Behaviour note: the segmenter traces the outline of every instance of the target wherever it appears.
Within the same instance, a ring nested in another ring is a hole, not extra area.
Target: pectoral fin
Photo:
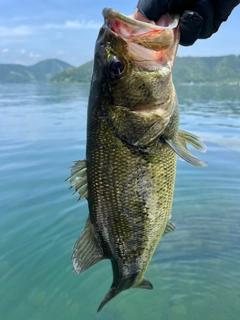
[[[84,229],[75,244],[73,253],[72,258],[72,264],[75,272],[78,274],[82,272],[103,259],[104,259],[103,253],[102,250],[97,242],[95,237],[93,231],[90,220],[88,218]]]
[[[185,131],[181,130],[179,130],[178,135],[178,139],[182,141],[182,144],[184,144],[186,148],[186,143],[188,143],[192,145],[193,147],[201,152],[205,153],[207,149],[206,145],[200,140],[197,136]]]
[[[165,140],[168,144],[176,153],[179,157],[193,165],[197,166],[201,166],[203,167],[207,165],[203,160],[199,159],[190,153],[186,145],[188,143],[192,145],[193,147],[202,152],[206,152],[206,147],[204,143],[200,141],[200,139],[196,136],[190,133],[184,131],[180,131],[179,130],[177,139],[172,140],[170,139],[166,139],[165,137]]]
[[[75,188],[75,192],[73,193],[74,195],[77,191],[78,192],[80,196],[78,200],[78,201],[85,197],[87,199],[88,194],[87,183],[86,163],[86,160],[76,160],[74,165],[68,168],[69,169],[71,170],[71,176],[66,179],[65,181],[70,181],[70,185],[71,185],[69,189],[73,188],[74,187]]]

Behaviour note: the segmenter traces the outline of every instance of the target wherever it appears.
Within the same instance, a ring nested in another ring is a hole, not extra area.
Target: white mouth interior
[[[155,32],[163,32],[168,31],[177,27],[179,21],[179,17],[175,15],[166,14],[162,16],[157,22],[151,21],[148,23],[136,20],[131,18],[131,16],[127,17],[127,19],[122,20],[118,17],[109,17],[105,18],[105,22],[112,31],[125,38],[128,38],[140,36],[150,33]]]

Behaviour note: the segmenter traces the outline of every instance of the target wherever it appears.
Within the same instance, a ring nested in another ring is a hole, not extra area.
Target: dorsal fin
[[[74,191],[73,195],[77,192],[78,192],[80,196],[78,200],[78,201],[85,197],[87,200],[88,195],[87,182],[86,164],[86,160],[76,160],[74,165],[68,168],[69,169],[71,170],[71,176],[66,179],[65,181],[69,181],[71,186],[70,186],[69,190],[70,189],[74,187],[75,189],[75,193]]]

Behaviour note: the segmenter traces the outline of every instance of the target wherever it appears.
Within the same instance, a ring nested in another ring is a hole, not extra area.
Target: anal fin
[[[151,290],[153,289],[153,286],[150,281],[144,278],[143,278],[141,282],[141,283],[134,287],[137,288],[141,288]]]
[[[78,201],[82,199],[82,198],[86,198],[87,200],[88,194],[87,183],[86,160],[77,160],[74,165],[68,168],[69,169],[71,170],[71,176],[66,179],[65,181],[69,181],[71,186],[70,187],[69,189],[73,188],[74,186],[75,190],[74,195],[76,192],[79,193],[80,197],[79,197]]]
[[[75,244],[73,253],[72,258],[72,263],[74,271],[78,274],[84,271],[104,258],[103,252],[96,240],[93,231],[91,224],[90,219],[88,218],[84,229]]]
[[[207,165],[206,162],[198,158],[191,154],[187,148],[187,143],[191,144],[193,147],[202,152],[206,152],[206,147],[204,143],[200,141],[200,139],[196,136],[190,133],[183,131],[180,130],[178,133],[178,137],[177,138],[173,140],[164,138],[166,142],[176,153],[179,157],[193,165],[197,166],[201,166],[203,167]]]

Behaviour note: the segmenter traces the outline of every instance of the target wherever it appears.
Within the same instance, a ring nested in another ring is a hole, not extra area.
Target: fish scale
[[[175,176],[176,154],[167,144],[152,146],[151,152],[144,153],[133,147],[128,146],[116,137],[106,121],[101,116],[90,113],[88,130],[87,151],[87,165],[90,220],[95,227],[95,234],[99,236],[98,240],[106,255],[118,261],[121,265],[130,266],[135,263],[137,258],[140,262],[138,267],[141,271],[139,275],[140,281],[149,262],[169,219],[171,208]],[[123,239],[121,245],[113,239]],[[100,183],[91,183],[96,180]],[[105,239],[104,244],[101,239]],[[135,285],[139,284],[135,280]]]
[[[179,39],[178,26],[159,27],[136,21],[112,9],[105,9],[103,13],[106,22],[101,29],[96,43],[94,65],[88,107],[86,159],[77,161],[71,168],[71,175],[68,179],[77,192],[88,200],[89,214],[86,224],[75,245],[72,260],[74,270],[77,275],[103,259],[109,259],[112,265],[113,279],[112,285],[100,305],[98,311],[109,301],[122,291],[131,288],[153,289],[152,284],[143,277],[161,237],[176,228],[170,220],[176,169],[176,159],[178,155],[189,163],[199,166],[205,166],[204,162],[191,154],[186,147],[186,142],[203,152],[206,147],[196,136],[178,129],[179,115],[177,99],[171,76],[173,62],[176,52]],[[117,22],[118,28],[113,30],[114,18]],[[156,28],[160,38],[155,42]],[[131,29],[131,37],[126,36]]]

